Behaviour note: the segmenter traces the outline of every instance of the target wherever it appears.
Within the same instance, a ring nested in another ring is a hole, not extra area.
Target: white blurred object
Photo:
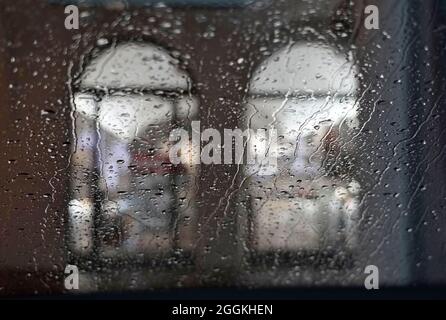
[[[94,203],[89,199],[74,199],[69,202],[68,209],[70,232],[70,243],[73,250],[78,253],[87,254],[91,252],[93,245],[93,235]]]
[[[295,250],[315,250],[329,247],[336,248],[343,246],[354,247],[357,240],[356,235],[359,184],[355,181],[342,181],[333,176],[327,176],[324,166],[324,161],[327,157],[326,142],[341,125],[350,128],[358,125],[358,106],[355,95],[358,86],[356,66],[352,62],[351,55],[347,56],[328,46],[317,43],[296,43],[278,51],[260,65],[254,73],[250,87],[249,111],[246,116],[249,128],[255,129],[275,126],[279,135],[278,146],[278,165],[275,171],[247,165],[246,173],[252,175],[250,189],[252,200],[254,240],[253,246],[260,251]],[[289,186],[296,186],[299,190],[288,190]],[[249,140],[248,145],[255,144],[256,140]],[[256,152],[265,152],[261,148]],[[284,195],[280,190],[287,190]]]

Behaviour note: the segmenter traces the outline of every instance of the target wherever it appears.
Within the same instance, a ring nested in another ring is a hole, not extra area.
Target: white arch
[[[343,126],[358,126],[358,104],[356,100],[357,90],[359,86],[356,78],[357,70],[352,60],[331,47],[317,43],[305,43],[301,42],[283,48],[264,61],[253,74],[250,87],[250,96],[246,118],[252,129],[272,127],[277,130],[278,146],[275,151],[278,157],[276,166],[268,165],[248,166],[247,171],[253,179],[250,189],[255,213],[254,217],[255,247],[260,250],[281,250],[320,249],[322,243],[336,247],[340,237],[339,227],[343,222],[348,226],[344,231],[353,244],[356,238],[354,221],[357,213],[357,193],[350,190],[352,186],[360,187],[356,181],[341,181],[336,177],[329,176],[324,168],[324,162],[327,157],[323,142],[334,129]],[[273,194],[265,201],[257,201],[258,195],[270,194],[269,187],[295,185],[297,179],[301,180],[303,187],[316,191],[320,197],[314,199],[304,196],[291,197],[287,199],[278,194],[276,199]],[[255,151],[255,141],[250,140],[247,146]],[[259,176],[270,176],[269,179],[258,179]],[[321,185],[334,186],[325,189]],[[267,147],[271,154],[271,144]]]
[[[128,209],[139,204],[136,198],[120,196],[117,190],[133,190],[143,182],[147,185],[156,184],[168,185],[170,181],[168,176],[160,176],[147,179],[143,177],[139,180],[130,174],[129,167],[132,157],[130,147],[134,138],[144,136],[146,128],[153,125],[154,131],[161,133],[151,140],[163,153],[164,141],[157,141],[164,129],[168,130],[173,117],[181,117],[194,116],[198,109],[197,99],[185,94],[189,88],[189,76],[179,68],[179,62],[164,49],[152,44],[126,43],[113,46],[105,50],[88,64],[81,79],[81,89],[118,89],[117,92],[106,95],[99,100],[90,92],[76,92],[74,98],[76,141],[76,149],[71,160],[75,186],[69,208],[72,248],[80,254],[91,252],[93,245],[93,227],[94,206],[89,185],[95,184],[91,180],[84,182],[85,171],[92,172],[99,165],[101,178],[99,182],[100,188],[107,193],[107,200],[103,202],[105,214],[112,216],[127,211],[133,214],[149,215],[149,210]],[[169,247],[168,235],[160,232],[150,235],[148,241],[141,225],[132,221],[128,233],[130,241],[126,239],[125,250],[136,251],[140,250],[139,245],[150,250]],[[173,194],[166,191],[156,204],[151,207],[150,214],[155,214],[151,224],[156,222],[157,216],[165,217],[159,213],[171,205]],[[152,92],[136,93],[121,92],[119,89],[142,89],[175,91],[182,94],[174,99],[166,99]],[[77,188],[78,184],[87,186],[82,189]]]
[[[178,68],[178,60],[169,55],[167,51],[160,47],[152,44],[130,43],[126,43],[110,47],[92,61],[86,69],[81,80],[81,86],[85,88],[144,88],[164,90],[187,90],[188,84],[188,78],[187,74]]]
[[[86,68],[81,80],[81,88],[105,88],[124,89],[129,88],[157,90],[187,91],[189,79],[187,74],[178,67],[178,61],[170,55],[164,48],[148,43],[124,43],[111,47],[92,60]],[[123,141],[131,141],[138,133],[138,129],[144,128],[151,123],[161,122],[166,119],[166,115],[172,115],[175,107],[176,112],[182,113],[183,109],[192,107],[191,113],[196,111],[196,101],[187,97],[179,98],[175,106],[170,101],[166,101],[157,96],[151,95],[143,98],[139,95],[125,94],[116,94],[105,97],[99,102],[95,103],[90,93],[77,93],[75,97],[76,111],[90,118],[98,117],[101,128],[112,134]]]

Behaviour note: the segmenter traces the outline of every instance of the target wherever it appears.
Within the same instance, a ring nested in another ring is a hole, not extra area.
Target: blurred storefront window
[[[178,66],[178,62],[162,48],[149,44],[128,43],[110,47],[90,62],[82,78],[82,92],[74,94],[75,144],[76,149],[72,157],[72,199],[69,206],[72,247],[77,253],[87,254],[95,250],[101,255],[114,257],[171,253],[176,249],[189,249],[194,235],[193,226],[195,219],[193,187],[195,168],[187,165],[175,166],[169,162],[168,149],[169,133],[176,126],[187,126],[191,119],[197,116],[197,101],[190,95],[189,78]]]

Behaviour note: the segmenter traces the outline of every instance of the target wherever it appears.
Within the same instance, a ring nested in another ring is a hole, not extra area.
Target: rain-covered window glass
[[[248,167],[252,215],[252,246],[258,251],[272,253],[323,250],[337,250],[340,256],[344,248],[355,246],[355,231],[357,219],[359,185],[349,167],[348,148],[343,146],[343,154],[339,148],[352,136],[351,128],[358,125],[357,112],[358,108],[355,96],[357,88],[356,69],[353,62],[346,55],[327,45],[303,42],[291,44],[275,53],[261,64],[253,74],[250,85],[248,108],[246,119],[250,128],[256,130],[260,128],[276,128],[278,138],[274,145],[269,143],[267,151],[277,158],[275,163]],[[258,142],[251,138],[248,146],[253,149]]]
[[[187,125],[191,118],[196,116],[197,108],[196,100],[190,95],[188,76],[178,68],[178,62],[162,48],[149,44],[127,43],[113,46],[101,52],[90,63],[82,76],[80,91],[74,94],[74,140],[75,150],[72,156],[72,198],[69,204],[69,219],[71,244],[73,251],[81,255],[96,253],[103,256],[137,257],[145,252],[151,259],[155,254],[172,253],[176,249],[188,249],[194,236],[191,222],[195,221],[193,184],[194,166],[176,166],[170,163],[168,139],[170,131],[176,126]]]
[[[445,86],[446,0],[409,1],[393,0],[357,1],[337,0],[3,0],[0,9],[0,110],[1,126],[0,197],[0,296],[52,294],[56,295],[149,292],[187,288],[199,295],[210,289],[235,288],[253,293],[287,287],[291,295],[306,288],[351,287],[367,291],[367,272],[377,270],[379,287],[445,286],[446,129]],[[67,272],[78,272],[78,290],[66,284]]]

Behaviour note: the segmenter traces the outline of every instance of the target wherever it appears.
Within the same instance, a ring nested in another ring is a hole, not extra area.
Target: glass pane
[[[444,245],[445,170],[444,45],[445,1],[375,1],[376,10],[367,3],[339,0],[279,0],[65,1],[53,0],[19,1],[5,0],[0,15],[0,115],[3,119],[0,208],[0,296],[55,294],[69,295],[74,292],[64,284],[66,267],[75,267],[80,276],[78,293],[123,292],[187,288],[202,292],[206,288],[279,289],[364,287],[367,267],[378,267],[380,287],[442,286],[446,283]],[[65,11],[68,4],[80,11],[78,19]]]

